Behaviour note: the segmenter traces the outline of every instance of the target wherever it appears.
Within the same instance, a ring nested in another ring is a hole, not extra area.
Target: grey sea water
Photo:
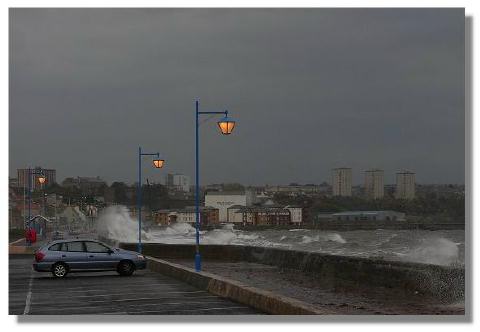
[[[231,226],[208,231],[201,231],[201,244],[227,244],[261,246],[351,256],[425,263],[440,265],[463,265],[465,248],[464,242],[465,234],[463,230],[440,230],[436,231],[418,230],[388,230],[384,229],[347,231],[327,231],[304,229],[250,231],[236,230]],[[118,205],[106,210],[98,220],[98,231],[101,235],[121,241],[128,242],[133,242],[137,241],[138,232],[136,220],[131,219],[127,209]],[[154,229],[142,233],[143,242],[174,244],[193,244],[195,240],[195,229],[190,224],[179,223]]]

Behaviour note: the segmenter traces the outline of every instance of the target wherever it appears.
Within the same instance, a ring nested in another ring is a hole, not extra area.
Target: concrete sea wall
[[[309,252],[260,247],[229,245],[201,245],[202,260],[229,261],[227,262],[245,261],[277,266],[281,268],[297,270],[319,278],[322,283],[333,288],[368,287],[384,287],[399,290],[408,294],[423,294],[431,296],[446,302],[456,301],[464,298],[464,290],[465,284],[464,269],[460,267],[449,267],[425,264],[389,261],[363,258],[340,256]],[[162,259],[193,259],[195,252],[195,246],[181,244],[177,245],[147,243],[143,245],[143,254]],[[130,250],[136,250],[136,244],[124,243],[120,247]]]

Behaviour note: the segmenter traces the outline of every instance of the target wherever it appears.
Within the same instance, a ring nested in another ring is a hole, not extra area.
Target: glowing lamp
[[[217,123],[220,129],[222,134],[227,135],[231,134],[235,126],[235,120],[227,115],[226,116],[220,119]]]
[[[46,177],[42,175],[43,176],[40,176],[38,177],[38,181],[40,184],[44,184],[46,181]]]
[[[162,159],[154,159],[153,162],[154,167],[157,168],[162,168],[164,163],[164,160]]]

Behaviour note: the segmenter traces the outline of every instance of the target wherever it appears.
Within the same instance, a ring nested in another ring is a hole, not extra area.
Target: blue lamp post
[[[141,147],[139,147],[138,152],[138,174],[137,197],[137,201],[138,223],[138,239],[137,250],[140,254],[142,252],[141,233],[141,221],[142,223],[141,217],[142,195],[142,177],[141,173],[142,167],[142,156],[157,156],[153,160],[153,166],[156,168],[162,168],[164,163],[164,159],[160,159],[160,153],[143,153]]]
[[[235,120],[228,116],[228,112],[227,110],[219,112],[203,112],[199,111],[199,101],[197,100],[195,104],[196,106],[196,149],[196,163],[195,176],[196,180],[195,201],[196,220],[195,224],[196,230],[196,242],[195,265],[195,269],[197,272],[201,271],[201,257],[199,247],[199,237],[200,219],[199,196],[199,115],[204,114],[221,114],[225,115],[216,122],[220,130],[223,135],[227,135],[231,134],[235,126]]]

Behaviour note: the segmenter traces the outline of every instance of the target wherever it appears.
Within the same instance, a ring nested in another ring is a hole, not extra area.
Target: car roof
[[[81,238],[72,238],[70,239],[65,239],[55,240],[48,243],[48,245],[51,245],[59,243],[74,242],[86,241],[93,242],[104,243],[100,241],[95,239]]]

